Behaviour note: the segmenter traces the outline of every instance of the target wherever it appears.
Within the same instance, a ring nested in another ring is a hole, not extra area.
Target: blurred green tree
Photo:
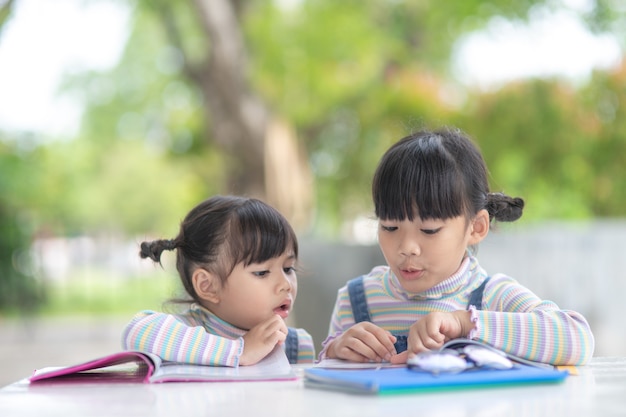
[[[482,95],[469,105],[467,110],[459,115],[457,124],[464,126],[475,138],[480,145],[491,172],[494,190],[522,196],[528,201],[525,218],[585,218],[591,215],[586,199],[591,183],[592,162],[585,157],[591,144],[588,136],[582,128],[588,121],[589,116],[584,113],[575,98],[576,94],[572,88],[556,80],[531,80],[510,85],[495,93]]]
[[[316,228],[333,234],[342,219],[363,211],[371,169],[382,150],[406,131],[425,122],[446,122],[453,108],[440,96],[453,46],[459,35],[484,26],[494,15],[523,20],[532,7],[549,3],[541,0],[510,2],[505,0],[467,1],[462,5],[428,1],[300,1],[291,3],[268,1],[197,0],[187,3],[137,0],[133,30],[122,62],[113,73],[74,79],[75,90],[86,94],[88,105],[83,136],[117,138],[130,130],[147,142],[159,142],[170,150],[189,155],[207,149],[220,156],[211,161],[216,164],[203,172],[220,191],[260,196],[279,208],[302,230],[314,207],[318,214]]]
[[[28,222],[17,201],[13,198],[19,190],[30,185],[30,177],[13,145],[3,142],[0,134],[0,311],[4,312],[11,311],[34,312],[43,300],[45,294],[42,286],[35,280],[29,255],[32,232],[28,227]],[[11,14],[14,4],[13,0],[9,0],[0,4],[0,35]]]
[[[612,72],[596,72],[589,83],[579,91],[561,80],[529,80],[509,85],[493,93],[476,95],[456,117],[454,123],[465,127],[480,145],[491,172],[493,189],[526,197],[528,204],[525,217],[532,219],[576,219],[596,217],[625,217],[624,205],[626,177],[623,171],[623,154],[626,150],[626,125],[623,121],[626,102],[626,73],[624,64]]]
[[[393,142],[415,129],[453,123],[469,133],[480,143],[493,175],[493,187],[529,199],[527,218],[623,216],[626,200],[622,156],[625,146],[626,71],[599,72],[581,89],[558,80],[526,80],[488,93],[461,90],[447,71],[458,36],[483,27],[494,18],[523,20],[537,7],[568,7],[550,0],[469,0],[462,2],[358,0],[305,0],[295,1],[195,0],[191,2],[125,0],[134,10],[130,36],[119,64],[113,70],[68,75],[63,93],[76,95],[86,105],[78,137],[44,144],[36,138],[0,138],[3,145],[0,166],[0,224],[10,230],[11,241],[5,239],[0,266],[13,274],[28,275],[23,249],[33,231],[64,235],[118,231],[121,235],[174,234],[177,221],[200,199],[210,194],[229,192],[260,196],[281,209],[302,232],[336,238],[344,221],[370,211],[370,177],[381,154]],[[609,0],[592,1],[584,16],[593,30],[610,30],[626,45],[623,26],[626,13]],[[0,32],[14,3],[0,3]],[[23,276],[9,285],[33,283]],[[34,300],[41,293],[27,289]]]
[[[588,163],[593,165],[592,171],[585,173],[593,178],[587,180],[591,183],[586,198],[591,212],[597,217],[626,217],[626,174],[624,170],[624,155],[626,155],[626,60],[623,60],[621,66],[612,71],[604,72],[596,71],[588,84],[578,92],[576,99],[580,102],[583,110],[587,115],[587,125],[581,127],[587,135],[587,141],[593,144],[587,149],[586,158]]]
[[[368,211],[370,176],[380,155],[394,141],[415,128],[451,123],[459,126],[481,141],[499,188],[516,191],[536,201],[534,217],[561,216],[619,215],[618,204],[606,204],[609,195],[614,195],[619,173],[607,172],[593,181],[594,170],[617,165],[606,160],[601,166],[579,155],[598,150],[594,145],[619,146],[619,132],[609,133],[619,119],[604,120],[605,129],[592,129],[595,120],[623,107],[612,107],[620,80],[608,82],[598,75],[583,94],[558,82],[534,81],[485,94],[460,91],[446,72],[454,45],[460,35],[481,28],[494,17],[524,19],[534,7],[564,7],[548,1],[465,1],[463,5],[426,1],[366,1],[196,1],[190,3],[136,0],[127,2],[135,7],[132,31],[118,67],[102,73],[71,74],[65,84],[65,93],[77,95],[86,105],[78,139],[53,143],[33,152],[31,169],[40,176],[37,188],[20,192],[33,209],[35,228],[45,225],[62,234],[117,228],[124,233],[149,233],[172,229],[172,218],[180,219],[188,207],[207,194],[230,192],[265,196],[303,230],[336,238],[342,222]],[[605,28],[624,14],[602,12],[611,4],[600,1],[588,16],[598,30]],[[264,120],[260,128],[245,124],[243,112],[248,102]],[[221,4],[230,17],[220,20],[214,8]],[[599,158],[615,158],[615,153],[597,151]],[[604,105],[594,109],[596,94]],[[563,202],[556,207],[546,195]],[[613,135],[599,141],[594,134]],[[307,222],[314,208],[315,224]],[[548,183],[559,178],[557,186]]]
[[[29,176],[22,161],[11,146],[0,141],[0,306],[0,312],[16,312],[31,313],[35,312],[45,298],[44,287],[36,280],[30,256],[30,251],[32,231],[29,227],[28,212],[13,199],[17,189],[29,186]],[[15,181],[16,176],[24,181],[19,183]]]

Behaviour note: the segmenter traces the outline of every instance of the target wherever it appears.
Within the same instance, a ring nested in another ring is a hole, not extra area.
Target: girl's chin
[[[284,319],[286,319],[289,315],[289,310],[287,310],[280,308],[278,308],[274,310],[274,313]]]
[[[432,282],[428,280],[424,276],[417,278],[409,276],[407,280],[403,275],[397,277],[400,284],[404,290],[410,293],[421,293],[428,290],[438,284]]]

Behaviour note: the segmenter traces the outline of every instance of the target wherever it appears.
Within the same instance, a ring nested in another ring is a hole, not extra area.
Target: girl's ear
[[[221,280],[215,275],[201,268],[197,268],[193,273],[192,278],[192,283],[197,295],[202,299],[214,304],[218,304],[220,300]]]
[[[479,211],[472,221],[470,227],[470,238],[468,244],[471,245],[476,245],[486,237],[489,231],[490,223],[489,214],[487,210],[484,209]]]

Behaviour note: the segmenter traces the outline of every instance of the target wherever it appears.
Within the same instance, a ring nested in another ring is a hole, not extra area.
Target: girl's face
[[[445,220],[422,220],[417,216],[413,221],[405,220],[401,221],[379,220],[378,240],[385,259],[402,286],[407,291],[413,293],[419,293],[427,290],[447,279],[457,271],[465,255],[467,247],[478,243],[488,233],[489,218],[486,210],[482,210],[470,223],[464,215]]]
[[[244,266],[243,262],[236,265],[224,284],[219,290],[219,303],[211,307],[212,311],[222,319],[237,327],[247,330],[276,314],[286,320],[291,310],[297,294],[297,279],[295,270],[296,260],[294,253],[290,251],[262,263]]]

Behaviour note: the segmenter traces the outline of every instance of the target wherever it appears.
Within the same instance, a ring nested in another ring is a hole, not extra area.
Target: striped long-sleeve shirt
[[[238,328],[221,319],[208,310],[196,304],[192,304],[188,310],[180,314],[168,314],[147,310],[137,313],[127,325],[123,332],[122,339],[122,348],[129,350],[136,350],[154,353],[165,360],[196,364],[237,367],[244,345],[243,335],[247,332]],[[308,363],[313,362],[315,356],[313,340],[310,334],[303,329],[292,329],[297,332],[298,340],[298,363]]]
[[[530,360],[559,365],[578,365],[586,363],[593,356],[594,338],[585,317],[575,311],[561,310],[554,302],[541,299],[514,279],[502,274],[492,276],[485,286],[481,310],[471,309],[476,326],[467,337],[479,340],[513,354]],[[467,309],[470,295],[487,277],[487,273],[480,267],[476,258],[467,257],[454,275],[428,290],[417,294],[405,292],[388,266],[375,267],[363,280],[366,298],[372,322],[382,328],[396,334],[407,334],[411,325],[431,312],[449,312]],[[324,341],[320,357],[324,358],[327,347],[332,340],[355,324],[347,286],[339,289],[337,299],[331,319],[328,338]]]

